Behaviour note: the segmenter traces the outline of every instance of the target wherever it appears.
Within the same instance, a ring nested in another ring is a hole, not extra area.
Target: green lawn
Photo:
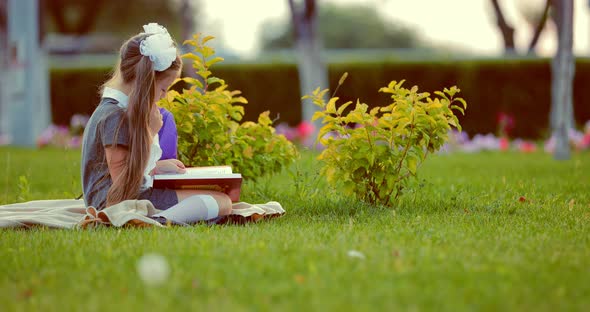
[[[164,310],[316,310],[457,310],[588,311],[590,307],[590,154],[577,154],[572,161],[556,162],[544,154],[483,153],[438,155],[426,162],[420,173],[422,181],[402,197],[395,209],[367,206],[341,196],[318,179],[311,154],[304,154],[303,159],[287,173],[254,184],[247,181],[242,199],[251,202],[280,201],[287,210],[285,217],[247,226],[198,226],[186,228],[140,229],[55,230],[40,228],[29,230],[0,230],[0,310],[45,311],[82,310],[86,311],[159,309]],[[0,149],[0,204],[23,200],[47,198],[70,198],[79,194],[79,151]],[[163,285],[148,287],[137,277],[136,264],[141,254],[155,252],[166,257],[171,267],[171,276]],[[364,259],[347,256],[350,249],[364,253]]]

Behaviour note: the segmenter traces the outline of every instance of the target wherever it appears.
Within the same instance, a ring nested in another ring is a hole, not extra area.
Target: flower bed
[[[501,118],[500,131],[501,135],[490,134],[476,134],[471,137],[465,131],[461,132],[452,129],[449,135],[450,138],[449,143],[445,144],[441,150],[442,153],[459,152],[472,153],[486,151],[516,151],[524,153],[530,153],[535,152],[541,149],[548,153],[552,153],[555,147],[555,138],[552,136],[544,141],[535,141],[516,138],[511,139],[508,135],[510,122],[510,118]],[[289,127],[286,123],[279,124],[276,128],[277,133],[285,135],[289,140],[301,146],[312,147],[316,144],[311,136],[313,132],[313,125],[307,122],[303,122],[295,127]],[[570,144],[574,150],[579,151],[590,150],[590,120],[585,125],[583,131],[572,129],[569,132],[569,136]],[[321,149],[323,148],[319,142],[315,148]]]

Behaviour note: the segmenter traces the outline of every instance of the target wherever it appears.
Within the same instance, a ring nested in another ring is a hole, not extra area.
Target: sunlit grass
[[[588,310],[590,306],[590,154],[577,154],[572,161],[555,162],[548,155],[500,153],[438,155],[427,161],[420,173],[420,181],[404,195],[394,209],[368,206],[345,197],[325,184],[317,174],[317,166],[312,154],[304,153],[298,164],[278,176],[245,185],[243,200],[250,202],[280,201],[288,212],[284,217],[246,226],[198,226],[185,228],[137,229],[54,230],[41,228],[29,230],[0,230],[0,306],[1,310],[160,310],[321,310],[513,310]],[[21,199],[70,198],[80,193],[79,151],[0,148],[0,205]],[[162,286],[148,287],[137,277],[136,264],[140,256],[152,252],[164,255],[171,268],[171,276]],[[364,259],[347,256],[350,249],[364,254]]]

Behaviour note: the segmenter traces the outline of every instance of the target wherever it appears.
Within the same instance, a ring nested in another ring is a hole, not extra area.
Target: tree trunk
[[[181,0],[179,7],[179,12],[181,24],[181,35],[182,39],[181,44],[184,40],[191,39],[196,30],[195,23],[195,9],[194,11],[195,6],[194,1],[188,0]],[[193,4],[190,3],[193,2]]]
[[[324,89],[328,88],[327,68],[322,59],[321,54],[322,47],[321,40],[318,35],[317,26],[317,6],[315,0],[305,0],[303,10],[299,11],[292,0],[288,0],[290,5],[295,37],[298,66],[300,88],[300,92],[302,96],[310,94],[317,88]],[[307,99],[302,101],[302,121],[311,122],[312,116],[319,108],[313,104],[311,100]],[[314,124],[314,132],[312,137],[314,140],[321,126],[321,121],[317,120]]]
[[[514,38],[514,28],[506,22],[502,11],[499,5],[498,0],[491,0],[496,16],[498,26],[503,37],[505,50],[505,54],[515,54],[516,52]]]
[[[8,16],[7,11],[7,0],[0,0],[0,142],[4,135],[8,134],[7,123],[5,120],[8,113],[5,107],[7,104],[5,99],[5,95],[6,91],[4,90],[5,86],[4,78],[5,74],[8,70],[9,53],[7,47],[8,47],[7,38],[7,20]]]
[[[38,35],[39,27],[39,0],[8,0],[8,43],[10,51],[10,62],[8,71],[3,73],[3,95],[2,127],[6,129],[12,140],[12,144],[24,146],[35,146],[37,138],[51,122],[51,106],[49,100],[49,74],[46,53],[40,44]]]
[[[191,0],[182,0],[179,6],[179,15],[181,23],[181,39],[179,43],[180,49],[183,51],[180,53],[186,53],[192,47],[183,45],[184,40],[192,39],[192,36],[196,33],[195,18],[195,14],[194,7],[197,5],[193,2],[191,5]],[[183,75],[197,79],[204,83],[204,81],[194,70],[191,63],[185,61],[183,68]]]
[[[572,50],[573,44],[573,0],[554,0],[556,12],[556,22],[558,30],[558,49],[552,63],[552,106],[550,119],[552,128],[552,134],[556,141],[554,154],[554,158],[560,160],[570,159],[570,150],[568,133],[573,127],[573,105],[572,101],[573,83],[575,64]]]

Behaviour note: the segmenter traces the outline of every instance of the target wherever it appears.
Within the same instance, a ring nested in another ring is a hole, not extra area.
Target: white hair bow
[[[140,53],[145,56],[149,57],[153,64],[155,71],[163,71],[169,68],[174,60],[176,59],[177,51],[172,39],[166,28],[156,23],[150,23],[143,26],[144,32],[149,35],[140,43]]]

